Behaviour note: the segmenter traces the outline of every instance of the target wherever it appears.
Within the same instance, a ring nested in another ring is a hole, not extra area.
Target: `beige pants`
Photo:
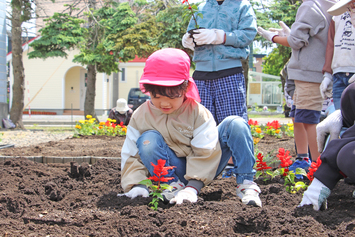
[[[321,95],[320,90],[320,83],[305,82],[303,81],[295,80],[295,91],[293,97],[294,104],[296,107],[296,109],[304,109],[311,110],[320,111],[322,110],[323,102],[324,101]]]

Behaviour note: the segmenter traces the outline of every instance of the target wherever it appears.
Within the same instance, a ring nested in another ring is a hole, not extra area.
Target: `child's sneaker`
[[[289,168],[289,170],[294,172],[295,174],[296,172],[296,168],[301,168],[305,170],[307,172],[312,162],[308,157],[297,157],[295,161]],[[294,176],[298,179],[303,179],[303,175],[297,174]]]
[[[241,198],[242,199],[242,203],[248,205],[252,205],[256,207],[261,207],[262,205],[261,201],[259,197],[259,193],[262,191],[260,189],[255,182],[248,180],[244,180],[243,183],[238,185],[236,190],[237,194],[237,196]]]
[[[225,178],[236,177],[235,173],[233,172],[234,166],[230,165],[227,165],[223,171],[222,174],[222,178]]]
[[[179,180],[177,182],[173,182],[168,185],[172,186],[172,190],[163,190],[162,195],[163,196],[165,201],[169,201],[181,190],[185,188],[185,184]]]

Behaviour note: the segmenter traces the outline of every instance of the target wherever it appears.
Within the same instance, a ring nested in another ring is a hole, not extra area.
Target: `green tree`
[[[67,51],[75,48],[79,49],[79,54],[75,55],[73,61],[86,66],[88,71],[88,77],[84,108],[84,115],[91,115],[97,119],[94,106],[95,96],[96,72],[103,72],[110,75],[113,72],[118,72],[118,65],[120,61],[125,62],[134,59],[135,55],[145,55],[142,53],[153,49],[146,45],[149,40],[137,34],[136,24],[138,20],[128,3],[124,3],[106,2],[101,8],[96,9],[96,1],[91,0],[87,6],[89,10],[85,13],[86,21],[70,15],[73,9],[68,13],[57,13],[48,19],[44,28],[40,30],[41,34],[41,38],[33,42],[30,46],[35,50],[29,54],[29,58],[65,57],[67,56]]]
[[[12,106],[10,110],[10,119],[13,121],[17,128],[23,129],[25,128],[22,119],[22,113],[24,106],[24,98],[25,80],[25,76],[23,64],[22,35],[22,24],[27,21],[31,19],[35,9],[34,1],[22,0],[11,0],[11,12],[7,14],[7,18],[11,21],[11,34],[12,56],[12,69],[14,81],[13,83],[13,87]]]

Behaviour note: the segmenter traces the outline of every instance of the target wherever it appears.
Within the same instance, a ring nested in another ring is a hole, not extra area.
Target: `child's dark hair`
[[[183,95],[187,92],[189,85],[190,82],[186,80],[182,84],[175,86],[163,86],[148,84],[143,84],[143,88],[142,91],[144,93],[149,92],[152,97],[156,97],[157,94],[168,97],[172,99],[181,97]]]

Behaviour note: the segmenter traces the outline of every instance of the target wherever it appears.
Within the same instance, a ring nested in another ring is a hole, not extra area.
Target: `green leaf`
[[[162,184],[160,185],[162,190],[167,190],[172,191],[172,187],[173,188],[171,185],[167,184],[163,183],[165,184]]]
[[[149,187],[153,186],[152,185],[152,181],[150,179],[146,179],[141,181],[138,183],[146,186]]]

